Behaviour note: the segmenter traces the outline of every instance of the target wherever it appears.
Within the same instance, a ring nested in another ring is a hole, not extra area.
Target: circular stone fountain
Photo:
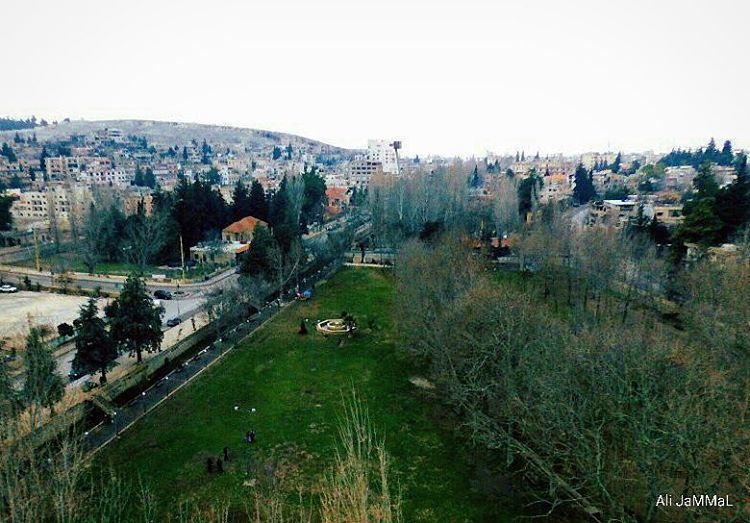
[[[343,319],[328,319],[318,322],[316,325],[316,330],[324,335],[335,334],[346,334],[356,329],[356,326],[350,326],[345,323]]]

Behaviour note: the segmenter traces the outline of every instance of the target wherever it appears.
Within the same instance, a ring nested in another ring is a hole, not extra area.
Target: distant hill
[[[126,135],[145,136],[150,143],[167,146],[185,144],[194,139],[200,143],[205,139],[212,144],[221,144],[234,147],[246,147],[251,150],[264,150],[275,145],[284,146],[290,143],[295,147],[304,147],[313,153],[323,152],[345,154],[353,151],[300,136],[284,133],[237,127],[200,124],[142,120],[102,120],[94,121],[78,120],[18,131],[22,135],[36,134],[39,141],[60,139],[76,134],[91,134],[98,130],[109,128],[119,129]],[[0,131],[0,141],[10,141],[16,131]]]

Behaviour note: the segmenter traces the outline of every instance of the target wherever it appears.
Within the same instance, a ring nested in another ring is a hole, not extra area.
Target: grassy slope
[[[319,289],[313,302],[293,305],[223,361],[133,427],[124,437],[101,453],[97,459],[133,476],[139,472],[155,489],[162,504],[192,496],[203,499],[229,494],[238,503],[249,497],[250,487],[243,487],[244,470],[251,451],[257,463],[275,461],[286,488],[292,492],[298,483],[310,487],[331,461],[343,396],[354,387],[367,404],[373,425],[385,438],[402,492],[406,521],[503,521],[505,515],[494,513],[495,507],[469,489],[470,468],[461,452],[461,445],[433,422],[423,401],[408,381],[410,365],[395,351],[390,314],[392,287],[389,274],[368,269],[344,269]],[[312,331],[305,337],[296,334],[302,316],[313,320],[339,316],[343,309],[354,315],[363,328],[374,318],[378,328],[373,332],[364,331],[338,348],[338,338],[325,338]],[[238,458],[232,461],[228,474],[208,476],[204,468],[207,455],[217,456],[227,444]],[[258,433],[258,444],[250,451],[241,439],[251,427]],[[233,405],[241,406],[240,412],[234,412]]]

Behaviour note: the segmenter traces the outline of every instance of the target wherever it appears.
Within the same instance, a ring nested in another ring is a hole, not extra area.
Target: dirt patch
[[[435,385],[431,382],[425,378],[417,376],[409,378],[410,383],[419,388],[425,390],[435,390]]]

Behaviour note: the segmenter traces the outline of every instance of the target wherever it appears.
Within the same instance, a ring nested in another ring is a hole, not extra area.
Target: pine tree
[[[0,155],[5,156],[9,163],[17,163],[17,158],[14,151],[8,144],[4,142],[0,151]]]
[[[326,203],[326,186],[325,179],[319,175],[315,166],[309,168],[306,167],[302,175],[304,186],[304,197],[301,212],[301,217],[305,230],[309,224],[316,222],[322,222]]]
[[[45,146],[43,146],[40,156],[40,169],[43,173],[43,175],[46,175],[46,160],[49,156],[49,155]]]
[[[139,186],[144,186],[143,172],[142,171],[139,165],[138,167],[137,165],[134,177],[134,185]]]
[[[482,182],[478,172],[478,167],[476,164],[471,175],[470,184],[472,188],[479,188],[482,184]]]
[[[241,180],[238,180],[234,188],[232,196],[232,203],[230,209],[231,217],[232,221],[236,221],[248,216],[252,216],[250,194],[246,186],[242,182]]]
[[[574,181],[575,185],[573,191],[573,199],[579,204],[584,204],[596,197],[596,192],[592,180],[592,173],[589,173],[581,163],[579,163],[574,174]]]
[[[618,152],[610,168],[614,172],[612,173],[617,173],[620,171],[622,156],[621,158],[621,153]]]
[[[43,342],[42,333],[39,328],[32,328],[27,336],[26,343],[26,351],[24,355],[25,373],[23,392],[23,398],[28,405],[35,405],[52,409],[57,402],[63,397],[65,388],[63,380],[57,372],[57,364],[47,344]]]
[[[248,213],[250,215],[267,222],[269,221],[268,210],[268,204],[264,189],[258,180],[253,180],[250,190]]]
[[[724,224],[724,239],[729,239],[740,230],[742,226],[750,222],[750,178],[747,172],[747,156],[743,153],[739,153],[735,165],[737,176],[736,180],[726,187],[720,190],[716,198],[715,208],[717,214]]]
[[[126,352],[131,356],[136,355],[138,364],[142,361],[142,352],[154,352],[160,350],[163,334],[161,327],[161,319],[164,309],[156,305],[148,294],[143,280],[135,275],[129,275],[125,283],[120,296],[105,309],[106,314],[110,321],[110,334],[120,352]]]
[[[731,141],[726,139],[723,146],[720,154],[719,163],[722,165],[727,166],[732,165],[734,158]]]
[[[86,373],[96,369],[101,371],[102,383],[106,383],[106,371],[109,364],[116,360],[118,354],[115,345],[106,329],[104,321],[98,315],[98,310],[95,298],[90,298],[86,304],[81,306],[79,316],[75,323],[76,337],[75,342],[76,352],[72,364],[73,370],[79,373]]]
[[[718,192],[719,188],[714,176],[709,162],[706,161],[700,165],[697,173],[693,180],[693,185],[699,197],[703,198],[706,197],[715,197]]]
[[[274,241],[268,229],[265,226],[257,225],[253,232],[253,237],[249,251],[243,257],[240,264],[240,269],[244,274],[248,274],[252,276],[271,276],[270,251]]]
[[[144,186],[151,188],[151,189],[155,188],[156,184],[156,180],[155,175],[152,168],[148,167],[145,172],[143,179]]]

